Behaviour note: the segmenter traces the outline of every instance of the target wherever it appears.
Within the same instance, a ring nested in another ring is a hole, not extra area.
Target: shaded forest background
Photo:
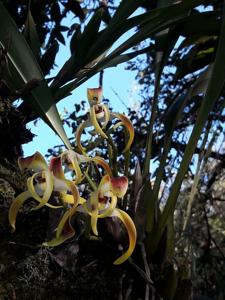
[[[120,244],[126,243],[126,238],[112,222],[103,220],[100,224],[101,239],[89,240],[84,237],[82,219],[76,218],[74,222],[77,233],[75,238],[54,249],[49,249],[38,246],[51,234],[52,218],[47,208],[31,212],[32,202],[23,208],[18,217],[16,232],[12,234],[8,222],[8,209],[16,195],[25,189],[27,174],[20,171],[17,165],[17,158],[23,154],[22,145],[32,141],[33,135],[27,128],[27,123],[40,117],[27,100],[18,105],[16,99],[25,99],[40,83],[34,78],[26,84],[17,85],[9,66],[9,54],[11,47],[16,47],[8,33],[8,44],[0,42],[0,136],[1,140],[0,157],[0,299],[171,299],[221,300],[225,298],[225,202],[224,91],[225,69],[224,44],[225,34],[223,1],[164,1],[137,1],[136,6],[150,16],[147,20],[136,24],[135,29],[138,34],[136,43],[131,41],[130,52],[120,53],[107,62],[83,57],[85,51],[94,45],[94,39],[101,40],[100,30],[110,25],[118,8],[118,1],[71,0],[51,1],[44,0],[20,1],[7,0],[2,2],[33,52],[57,102],[71,92],[62,88],[74,79],[76,87],[96,73],[100,73],[104,85],[104,69],[127,61],[126,69],[137,71],[136,80],[141,86],[141,103],[138,112],[128,108],[130,118],[135,128],[135,141],[131,147],[129,175],[130,184],[128,199],[121,205],[133,217],[138,231],[138,241],[135,252],[128,262],[116,267],[112,264]],[[73,71],[65,64],[54,79],[48,77],[54,66],[60,43],[70,47],[72,59],[75,52],[81,58],[74,62]],[[85,117],[85,107],[83,103],[75,103],[74,111],[68,112],[63,121],[74,132]],[[113,139],[119,151],[123,149],[124,135],[122,130],[117,130],[113,135]],[[90,151],[94,149],[107,159],[107,155],[96,141],[91,144],[84,140]],[[60,24],[69,12],[74,14],[74,22],[69,28]],[[46,152],[46,157],[59,154],[65,146],[59,145]],[[119,156],[119,171],[123,173],[124,158]],[[91,39],[86,28],[94,28],[96,36]],[[99,16],[100,22],[96,32],[94,16]]]

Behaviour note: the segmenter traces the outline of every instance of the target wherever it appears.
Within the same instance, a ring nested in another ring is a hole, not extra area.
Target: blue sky
[[[104,70],[103,89],[104,98],[109,99],[111,105],[116,112],[126,112],[126,108],[122,101],[129,107],[138,103],[138,86],[135,80],[136,72],[125,70],[126,62],[116,67]],[[56,145],[62,144],[62,143],[58,136],[40,119],[35,126],[32,121],[28,126],[36,136],[31,143],[23,145],[24,154],[25,156],[33,154],[36,150],[46,155],[48,149]],[[63,114],[64,108],[69,112],[73,111],[75,103],[79,103],[83,100],[86,100],[86,92],[87,88],[98,87],[99,83],[99,76],[96,75],[83,84],[73,92],[73,94],[63,100],[57,105],[59,113]],[[56,60],[57,68],[56,66],[50,76],[54,76],[70,56],[69,46],[68,42],[66,46],[61,45]],[[112,49],[133,34],[133,31],[131,31],[125,35],[116,43]],[[63,24],[68,26],[74,22],[73,16],[69,15]],[[71,129],[65,128],[69,138],[71,135]],[[115,95],[115,90],[119,97]]]
[[[135,104],[136,101],[138,101],[138,89],[136,88],[135,77],[134,72],[124,70],[124,64],[116,68],[107,69],[104,73],[104,98],[110,99],[112,106],[116,112],[126,112],[126,108],[121,101],[115,94],[112,90],[115,90],[125,103],[128,107]],[[62,144],[60,139],[42,120],[38,120],[37,124],[35,126],[32,122],[27,125],[36,136],[32,142],[23,145],[24,155],[29,155],[33,154],[37,150],[43,154],[46,154],[47,150],[55,145]],[[94,76],[93,78],[89,80],[74,91],[72,95],[68,97],[63,100],[57,105],[59,113],[63,114],[64,108],[66,108],[71,113],[74,109],[74,104],[79,103],[83,100],[86,100],[86,91],[88,87],[98,87],[98,76]],[[71,130],[65,128],[69,137],[71,136]]]

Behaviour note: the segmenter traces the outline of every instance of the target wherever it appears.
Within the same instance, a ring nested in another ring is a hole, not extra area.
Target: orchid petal
[[[97,227],[98,213],[98,196],[97,192],[93,192],[92,194],[91,192],[91,197],[90,201],[91,205],[91,227],[93,232],[97,237],[98,233]]]
[[[72,193],[73,200],[73,204],[78,205],[79,193],[74,182],[70,180],[65,179],[62,168],[60,167],[61,165],[61,158],[55,158],[50,167],[53,173],[53,175],[57,175],[55,176],[53,176],[54,184],[54,191],[65,192],[69,191],[70,192]]]
[[[102,167],[108,175],[112,176],[112,172],[107,162],[102,158],[98,156],[97,156],[93,158],[91,158],[91,160]]]
[[[123,122],[119,121],[121,122],[117,122],[112,128],[114,131],[119,127],[124,125]]]
[[[29,190],[31,197],[30,195],[31,199],[33,197],[36,201],[41,202],[43,201],[42,197],[39,197],[39,194],[43,194],[43,190],[44,191],[46,187],[46,183],[42,183],[33,185],[34,184],[30,182],[31,180],[31,178],[28,178],[27,183],[29,180],[29,187],[28,192]],[[60,205],[57,206],[50,204],[48,202],[44,205],[50,208],[55,209],[62,208],[62,206]],[[35,199],[32,194],[34,194],[36,195]]]
[[[91,122],[95,129],[97,133],[101,136],[106,139],[108,139],[107,135],[104,133],[97,120],[96,115],[95,108],[94,106],[90,108],[90,118]]]
[[[117,197],[113,195],[112,194],[110,205],[105,209],[103,213],[98,214],[98,218],[104,218],[110,216],[113,212],[116,207],[117,203]]]
[[[104,175],[106,176],[103,176],[99,184],[98,191],[98,196],[99,198],[103,198],[107,192],[111,191],[111,177],[108,175]]]
[[[107,125],[110,119],[110,112],[107,105],[102,105],[103,111],[104,109],[104,114],[105,118],[104,122],[102,126],[102,130],[103,128],[104,130]]]
[[[126,145],[124,151],[123,149],[123,153],[128,151],[130,148],[134,138],[134,129],[132,124],[130,120],[124,115],[123,114],[111,113],[112,116],[116,118],[117,118],[123,122],[123,124],[127,130],[129,134],[129,139]]]
[[[59,157],[52,157],[50,161],[49,170],[52,171],[53,175],[57,178],[63,180],[65,180],[65,177],[62,166],[62,160],[61,156],[57,156]]]
[[[76,137],[77,145],[80,151],[84,154],[85,154],[85,149],[81,144],[81,136],[85,128],[89,126],[89,122],[91,121],[87,120],[85,121],[78,126],[76,133]]]
[[[73,195],[65,194],[66,193],[62,193],[60,194],[60,198],[64,203],[73,204],[74,204],[74,199]],[[83,205],[86,201],[83,197],[79,197],[79,199],[78,204],[81,205],[79,204]]]
[[[54,177],[54,191],[58,191],[62,193],[60,194],[64,194],[61,192],[71,191],[71,187],[74,192],[70,195],[72,199],[73,199],[71,203],[76,203],[73,201],[76,201],[77,197],[79,197],[76,187],[74,191],[74,184],[73,182],[66,179],[65,178],[62,167],[62,158],[61,156],[59,157],[53,158],[50,163],[50,169],[53,173]]]
[[[64,152],[62,156],[63,157],[65,156],[69,161],[69,167],[74,170],[76,176],[75,183],[78,184],[82,181],[82,174],[78,161],[77,156],[75,152],[71,150],[68,150]]]
[[[86,155],[81,155],[83,154],[76,153],[77,159],[79,163],[89,162],[90,161],[90,157]]]
[[[80,198],[78,190],[75,184],[73,184],[75,183],[69,180],[65,180],[66,185],[67,183],[68,188],[67,190],[71,192],[74,199],[74,206],[77,206],[79,203],[79,198]]]
[[[119,177],[111,177],[111,183],[112,193],[118,197],[121,198],[126,194],[128,187],[128,178],[126,176],[123,176]]]
[[[46,204],[50,198],[53,190],[53,179],[52,174],[48,171],[43,171],[42,174],[42,178],[46,179],[45,180],[45,184],[41,186],[45,187],[44,188],[44,192],[42,197],[39,196],[35,190],[35,186],[34,186],[33,182],[36,176],[38,176],[41,174],[37,173],[33,174],[32,177],[28,178],[27,183],[28,190],[33,198],[41,203],[34,208],[31,210],[35,210],[39,209],[45,205],[47,205]],[[38,184],[37,185],[38,187]]]
[[[127,250],[124,254],[114,261],[114,265],[118,265],[122,263],[128,259],[132,254],[134,250],[136,243],[137,235],[135,226],[132,220],[129,215],[125,212],[119,209],[115,209],[112,214],[111,217],[113,217],[115,216],[119,218],[124,225],[126,227],[129,239],[129,246]]]
[[[101,166],[105,171],[105,172],[111,176],[112,176],[112,172],[110,167],[106,161],[101,157],[97,156],[93,157],[89,157],[86,155],[81,155],[77,153],[76,153],[78,160],[79,163],[85,162],[89,162],[92,161],[96,164]]]
[[[43,246],[54,247],[59,245],[66,241],[67,239],[71,238],[75,235],[75,231],[70,222],[71,220],[72,215],[74,215],[76,210],[77,209],[73,207],[73,208],[66,212],[60,222],[57,228],[56,233],[56,237],[53,239],[49,241],[42,244]]]
[[[70,223],[72,217],[75,213],[77,208],[78,207],[74,206],[72,208],[66,211],[61,220],[59,224],[56,229],[56,238],[60,237],[66,224],[67,224],[67,220],[68,221],[68,225],[72,228],[71,224]]]
[[[73,197],[73,201],[72,203],[74,204],[72,208],[65,212],[56,229],[56,238],[55,238],[50,241],[43,243],[44,246],[54,247],[59,245],[61,244],[68,239],[74,236],[75,232],[75,231],[71,224],[71,219],[72,217],[75,213],[77,209],[77,205],[81,202],[82,203],[82,199],[80,199],[78,191],[74,183],[68,180],[64,180],[70,187],[70,189],[72,193],[72,195],[66,195],[67,196],[71,196]],[[62,193],[62,197],[63,197],[67,198]],[[72,198],[69,197],[71,202]]]
[[[30,156],[23,158],[24,157],[19,157],[18,160],[18,164],[20,169],[22,170],[26,169],[33,170],[36,172],[44,170],[48,170],[48,166],[43,156],[38,152],[36,152],[36,153]]]
[[[98,195],[97,190],[96,192],[92,192],[90,198],[90,203],[91,209],[89,210],[88,206],[87,208],[87,203],[86,201],[83,205],[84,211],[90,215],[91,219],[91,227],[93,232],[97,237],[98,233],[97,227],[98,211]]]
[[[31,197],[31,193],[29,191],[25,191],[20,194],[15,198],[10,207],[8,215],[9,222],[15,232],[15,227],[16,219],[18,212],[20,208],[24,203],[27,199]]]
[[[97,87],[99,88],[88,88],[87,91],[87,96],[90,106],[92,106],[93,105],[101,102],[103,94],[102,89],[102,87]]]

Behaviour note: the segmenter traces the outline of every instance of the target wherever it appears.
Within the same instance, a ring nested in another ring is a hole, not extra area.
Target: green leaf
[[[151,184],[148,180],[145,184],[142,192],[143,202],[146,206],[145,210],[146,218],[146,232],[149,233],[152,231],[154,225],[157,221],[157,214],[156,201],[155,201],[152,189]]]
[[[128,61],[131,60],[139,55],[146,53],[149,51],[149,47],[146,47],[146,48],[139,50],[124,54],[116,56],[116,57],[111,60],[107,63],[104,64],[104,68],[108,68],[117,66],[117,65]]]
[[[74,62],[74,74],[78,78],[62,87],[59,92],[57,89],[53,89],[54,97],[57,101],[63,97],[68,95],[71,91],[100,71],[109,66],[111,61],[118,63],[119,61],[124,61],[125,57],[119,57],[125,51],[154,34],[161,31],[166,28],[179,22],[184,18],[183,14],[191,8],[202,3],[204,0],[190,0],[188,3],[176,5],[170,7],[155,9],[147,13],[142,14],[138,16],[127,19],[122,26],[119,27],[110,25],[105,29],[99,33],[95,43],[89,51],[89,61],[92,54],[92,60],[102,54],[104,58],[98,61],[94,66],[90,67],[88,64],[83,66],[82,72],[80,72],[78,77],[75,71],[76,62]],[[143,25],[138,32],[120,46],[116,48],[113,52],[106,57],[104,57],[105,53],[114,42],[124,33],[128,30],[139,25]],[[63,68],[70,68],[69,64],[73,61],[69,60]]]
[[[196,13],[192,15],[187,17],[181,25],[182,34],[186,37],[191,37],[197,35],[203,36],[204,35],[219,35],[221,23],[217,12],[213,11],[214,12],[206,12]]]
[[[36,26],[33,19],[30,9],[29,8],[27,17],[23,34],[27,42],[34,54],[37,59],[41,58],[40,57],[40,49],[41,47],[38,35],[36,30]]]
[[[42,71],[44,74],[45,75],[49,74],[54,65],[56,56],[59,50],[59,45],[57,41],[55,40],[52,44],[46,51],[42,57],[40,63],[40,64]]]
[[[183,20],[184,16],[182,15],[192,8],[202,3],[204,0],[190,0],[186,2],[179,4],[164,8],[157,9],[145,14],[144,16],[142,15],[135,17],[129,19],[130,24],[133,24],[133,27],[138,25],[142,25],[139,31],[112,52],[110,56],[113,57],[124,52],[125,51],[134,46],[138,43],[148,38],[153,34],[155,34],[172,25]]]
[[[110,65],[111,60],[113,64],[124,61],[126,58],[125,56],[119,57],[125,51],[154,34],[182,21],[184,17],[183,14],[192,8],[202,3],[204,0],[190,0],[190,1],[180,4],[153,10],[135,17],[132,17],[124,21],[123,26],[118,26],[118,24],[110,23],[108,27],[100,32],[98,32],[96,41],[90,49],[86,58],[82,65],[72,57],[66,63],[61,70],[56,79],[59,80],[60,84],[55,83],[58,88],[62,82],[67,82],[65,81],[67,70],[71,70],[71,72],[76,79],[62,87],[59,92],[53,85],[52,88],[56,101],[69,94],[74,89],[100,71]],[[120,46],[115,49],[112,53],[105,57],[105,54],[115,41],[124,33],[128,30],[137,26],[140,25],[140,30]],[[63,80],[59,79],[64,76]],[[125,17],[128,17],[127,12]],[[132,9],[128,11],[131,13]],[[90,64],[91,60],[93,64]]]
[[[177,273],[174,268],[173,264],[172,264],[168,266],[166,270],[164,270],[163,275],[163,279],[160,283],[159,292],[163,299],[169,300],[173,300],[176,292],[178,282]],[[186,298],[185,298],[183,299],[188,299]]]
[[[118,28],[133,12],[135,12],[144,2],[144,0],[123,0],[120,5],[116,11],[116,12],[111,20],[110,26],[113,27],[116,23]]]
[[[202,44],[208,41],[213,39],[216,40],[217,38],[218,37],[214,35],[212,36],[208,36],[204,35],[206,36],[198,35],[193,35],[189,37],[184,40],[180,45],[177,50],[177,52],[187,47],[194,45]]]
[[[176,204],[182,182],[184,177],[186,173],[201,134],[207,120],[210,112],[213,108],[217,100],[221,94],[225,81],[225,53],[224,49],[225,39],[225,19],[223,15],[223,19],[219,43],[214,64],[212,72],[211,80],[209,82],[205,96],[201,104],[194,127],[191,134],[188,144],[186,147],[180,167],[178,171],[173,185],[169,196],[159,222],[157,233],[154,240],[155,248],[157,248],[157,243],[158,243],[163,232],[168,219],[171,214],[173,214]]]
[[[166,162],[171,146],[173,132],[180,118],[184,108],[189,98],[189,94],[184,94],[177,98],[172,104],[167,111],[165,115],[165,122],[164,120],[165,132],[164,145],[162,154],[160,158],[160,163],[156,173],[156,178],[155,183],[153,189],[153,194],[155,201],[157,201],[164,172],[164,168],[166,164]]]
[[[192,88],[190,95],[190,98],[196,95],[201,94],[205,94],[206,90],[208,86],[208,84],[212,74],[213,64],[210,64],[199,76]]]
[[[175,79],[183,78],[185,76],[190,73],[192,73],[196,71],[201,69],[212,62],[214,60],[215,50],[215,49],[217,45],[217,40],[213,38],[209,40],[208,40],[204,43],[197,45],[194,46],[182,59],[177,65],[177,71],[176,69]]]
[[[73,34],[71,39],[70,42],[70,50],[72,56],[75,52],[77,48],[78,42],[80,38],[81,34],[80,25],[77,24],[74,34]]]
[[[71,80],[75,78],[76,74],[82,67],[84,65],[88,63],[87,58],[87,54],[88,50],[96,39],[100,26],[102,18],[103,8],[99,8],[95,13],[85,28],[83,33],[81,34],[77,31],[73,37],[73,45],[76,38],[76,45],[75,49],[73,48],[74,53],[69,59],[63,66],[57,75],[55,79],[52,84],[52,87],[56,88]]]
[[[155,35],[155,47],[156,51],[155,60],[155,83],[154,94],[151,107],[151,114],[149,122],[145,153],[146,153],[144,164],[144,169],[143,174],[145,178],[148,176],[149,172],[151,172],[150,167],[150,162],[152,154],[152,146],[153,130],[157,111],[158,97],[160,90],[160,81],[163,70],[169,56],[177,41],[180,34],[180,29],[175,25],[173,25],[169,28],[167,28],[160,32]],[[168,5],[169,4],[174,4],[174,0],[161,0],[157,2],[157,7],[160,8]],[[154,192],[153,198],[156,203],[158,199],[158,189],[156,194]],[[159,183],[159,187],[162,178],[156,178],[156,183]]]
[[[40,80],[40,85],[31,91],[31,95],[29,98],[29,103],[37,114],[57,133],[68,148],[71,147],[70,143],[67,138],[64,130],[50,90],[44,79],[40,68],[31,50],[27,44],[24,38],[21,34],[2,3],[0,3],[0,18],[1,22],[0,31],[0,45],[7,50],[7,58],[10,63],[13,77],[13,79],[15,74],[19,80],[17,80],[15,88],[19,89],[23,87],[23,85],[34,79]]]

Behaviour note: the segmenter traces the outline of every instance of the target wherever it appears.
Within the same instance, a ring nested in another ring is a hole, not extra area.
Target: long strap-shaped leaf
[[[82,77],[78,78],[71,82],[54,92],[55,101],[57,102],[67,95],[74,89],[94,75],[98,72],[103,69],[109,65],[112,66],[111,62],[117,63],[125,61],[125,57],[120,58],[120,54],[131,48],[140,42],[163,30],[164,29],[169,27],[183,20],[184,16],[183,15],[186,11],[202,3],[205,0],[190,0],[183,5],[179,4],[173,5],[168,8],[163,7],[163,8],[153,10],[147,13],[128,19],[123,25],[120,29],[116,29],[113,35],[109,35],[108,40],[105,39],[103,44],[102,38],[105,34],[101,34],[100,38],[96,42],[90,50],[90,53],[94,53],[98,55],[104,51],[118,39],[123,33],[132,28],[141,24],[143,25],[139,31],[117,48],[105,58],[98,63],[92,68],[87,70],[83,73]],[[95,48],[99,46],[99,49]],[[105,28],[105,33],[107,30]]]
[[[159,222],[158,229],[156,232],[154,242],[155,250],[160,239],[169,217],[174,211],[177,201],[183,179],[187,171],[198,141],[206,122],[210,112],[213,108],[216,102],[219,97],[224,86],[225,80],[225,53],[224,49],[225,41],[225,18],[223,15],[223,20],[222,25],[219,43],[215,60],[215,63],[212,72],[212,76],[207,89],[206,94],[203,100],[197,117],[196,122],[187,146],[185,150],[181,164],[177,174],[173,185],[168,199],[162,214]]]
[[[19,79],[20,85],[15,80],[15,88],[20,88],[31,80],[35,79],[40,80],[40,85],[31,91],[31,95],[23,100],[27,100],[37,114],[39,116],[56,132],[68,148],[72,148],[63,128],[51,91],[43,77],[41,70],[31,50],[14,22],[3,5],[4,4],[0,3],[0,45],[7,50],[7,57],[12,68],[12,76],[15,75]]]

